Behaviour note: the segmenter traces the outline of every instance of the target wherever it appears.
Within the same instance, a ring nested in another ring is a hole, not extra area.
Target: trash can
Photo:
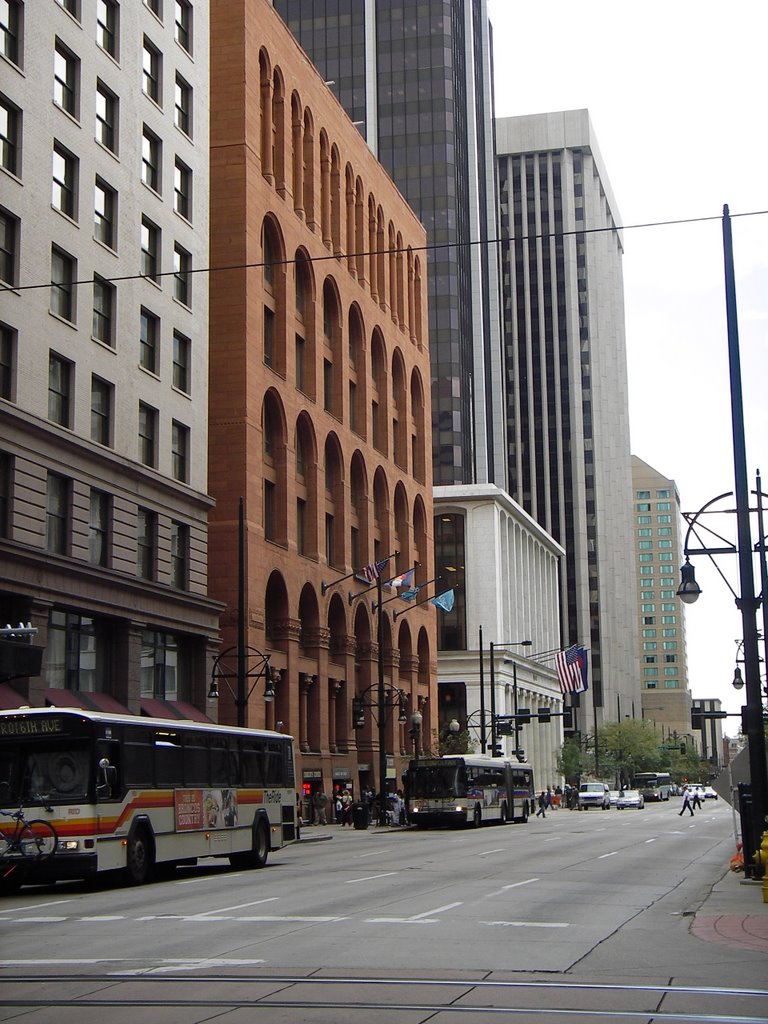
[[[367,803],[361,802],[357,802],[352,804],[352,819],[353,827],[358,830],[363,830],[368,828],[369,822],[369,809]]]

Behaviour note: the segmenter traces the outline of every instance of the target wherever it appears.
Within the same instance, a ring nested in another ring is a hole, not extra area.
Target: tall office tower
[[[208,20],[202,4],[63,0],[0,3],[0,251],[0,622],[31,622],[44,653],[41,671],[4,684],[2,701],[125,709],[189,716],[205,710],[220,608],[207,597],[207,287],[195,271],[208,265]]]
[[[496,127],[503,243],[504,325],[508,403],[509,493],[562,545],[566,552],[561,575],[562,636],[566,644],[580,643],[591,649],[591,686],[576,717],[579,730],[592,730],[600,721],[640,715],[636,604],[633,563],[633,524],[630,514],[631,476],[620,232],[616,207],[587,112],[580,110],[497,120]]]
[[[427,229],[429,326],[431,372],[434,485],[493,483],[506,490],[506,455],[497,248],[480,242],[498,236],[492,129],[493,121],[490,42],[486,0],[273,0],[275,6]],[[374,225],[364,235],[364,246],[397,249],[400,241]]]
[[[668,734],[691,740],[691,696],[688,685],[684,605],[676,596],[682,556],[680,498],[674,480],[667,478],[636,456],[632,456],[633,501],[632,506],[636,543],[636,580],[641,644],[640,673],[642,684],[642,705],[644,717],[654,722]]]

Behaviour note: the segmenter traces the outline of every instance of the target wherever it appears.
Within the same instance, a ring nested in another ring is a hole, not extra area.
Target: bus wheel
[[[476,806],[474,811],[473,820],[473,828],[480,828],[482,824],[482,813],[480,807]]]
[[[138,827],[128,839],[127,858],[125,873],[127,883],[132,886],[136,886],[144,884],[149,880],[152,869],[152,850],[148,832],[146,828]]]
[[[262,868],[266,866],[270,846],[268,829],[266,823],[262,820],[256,824],[253,836],[253,845],[250,851],[231,854],[229,859],[232,867],[238,870],[246,870]]]

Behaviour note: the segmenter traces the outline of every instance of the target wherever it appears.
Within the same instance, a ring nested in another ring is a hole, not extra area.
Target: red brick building
[[[363,729],[353,729],[352,697],[376,704],[379,662],[377,614],[384,616],[382,657],[387,695],[386,753],[389,787],[396,785],[413,747],[408,723],[398,723],[398,700],[408,720],[417,709],[423,713],[423,742],[431,742],[437,664],[435,607],[396,599],[374,610],[376,592],[347,574],[392,554],[381,575],[385,580],[416,565],[416,585],[433,580],[431,429],[424,229],[267,0],[215,0],[211,5],[211,224],[209,491],[217,502],[209,524],[210,596],[227,604],[222,621],[222,652],[238,645],[238,589],[242,580],[244,639],[248,649],[247,724],[280,728],[296,737],[298,778],[313,790],[337,785],[380,789],[377,707],[367,707]],[[236,681],[222,669],[229,655],[219,660],[220,720],[236,720]],[[273,703],[264,702],[263,654],[278,672]],[[243,570],[239,572],[238,508],[244,501]],[[385,601],[397,591],[384,589]]]

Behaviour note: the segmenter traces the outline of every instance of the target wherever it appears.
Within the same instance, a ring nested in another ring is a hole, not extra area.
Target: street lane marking
[[[526,880],[506,885],[499,889],[489,893],[482,897],[484,899],[495,897],[502,894],[508,890],[527,885],[539,881],[539,878],[531,878]]]
[[[410,916],[410,920],[417,920],[435,915],[462,905],[462,901],[459,901],[419,914]]]
[[[617,851],[612,851],[614,852],[607,853],[599,856],[597,859],[603,859],[617,855]]]
[[[37,911],[52,906],[59,906],[67,903],[76,902],[72,899],[62,899],[34,905],[26,908],[9,908],[0,911],[0,914],[7,914],[13,912]]]
[[[537,922],[515,921],[481,921],[479,923],[489,926],[512,927],[553,928],[566,928],[570,926],[570,923],[554,922]]]
[[[656,841],[656,838],[652,838],[645,841],[646,844],[648,844],[652,843]]]
[[[121,915],[101,915],[99,916],[84,916],[77,919],[81,922],[94,923],[118,921],[124,920],[126,918]]]
[[[476,855],[480,857],[497,853],[502,852],[508,852],[503,848],[499,848],[491,850],[482,852]]]
[[[365,923],[387,923],[410,924],[431,924],[438,923],[432,916],[462,905],[462,902],[455,902],[429,911],[403,918],[387,917],[369,919],[365,919]]]
[[[358,855],[356,859],[363,859],[368,857],[377,856],[381,854],[390,852],[390,848],[385,848],[363,854]]]
[[[359,882],[367,881],[395,875],[400,872],[394,871],[353,879],[348,879],[345,884],[353,884]]]
[[[209,915],[224,914],[229,911],[243,909],[265,903],[277,901],[280,897],[270,897],[250,902],[200,913],[196,915],[189,915],[185,916],[185,920],[192,920],[201,919]]]

